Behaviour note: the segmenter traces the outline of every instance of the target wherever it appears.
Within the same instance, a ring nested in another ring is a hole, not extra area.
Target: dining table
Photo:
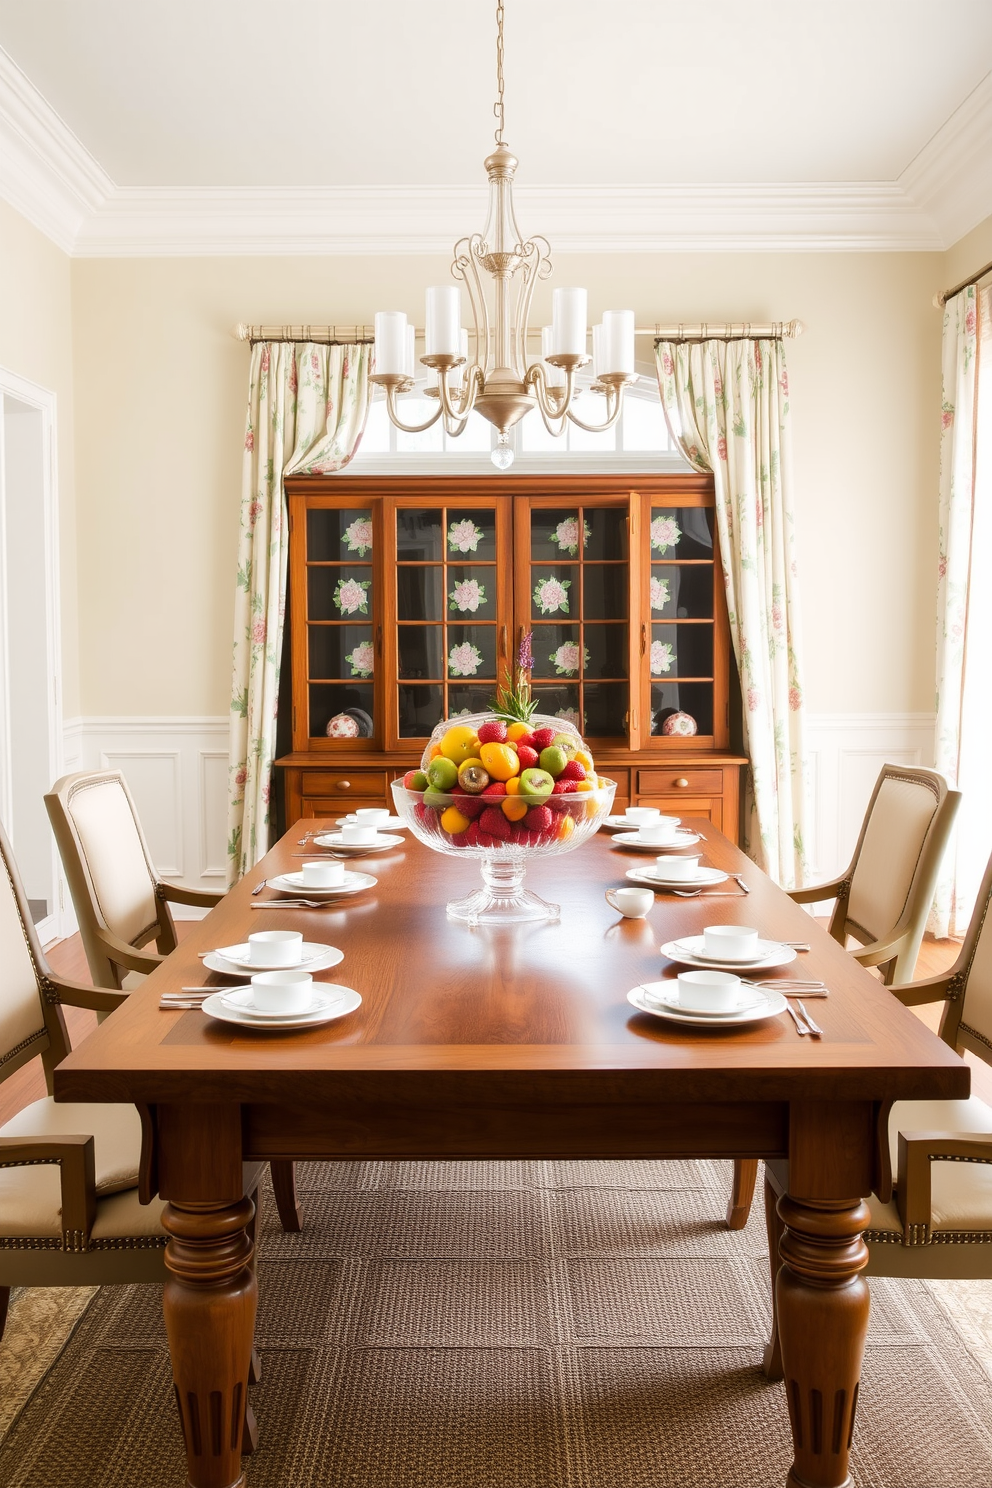
[[[652,859],[617,843],[603,829],[572,853],[530,858],[526,883],[560,905],[560,921],[473,927],[447,919],[445,904],[479,882],[476,860],[433,851],[404,832],[397,846],[356,860],[377,881],[364,892],[314,908],[285,908],[269,881],[319,853],[311,835],[321,822],[297,822],[149,976],[54,1072],[55,1100],[135,1103],[142,1116],[141,1197],[164,1201],[166,1280],[163,1307],[192,1488],[232,1488],[243,1481],[256,1302],[251,1165],[283,1160],[751,1158],[764,1160],[781,1196],[770,1230],[777,1241],[775,1309],[794,1455],[782,1474],[789,1488],[844,1488],[848,1471],[868,1310],[865,1197],[891,1186],[886,1122],[893,1101],[964,1098],[970,1089],[967,1065],[708,821],[695,822],[703,864],[737,875],[691,898],[659,890],[645,919],[621,918],[604,897]],[[801,1036],[787,1012],[743,1025],[681,1024],[630,1005],[628,991],[678,974],[660,947],[717,923],[755,926],[766,939],[809,944],[767,980],[800,975],[824,982],[828,995],[811,1004],[823,1037]],[[220,1022],[198,1007],[162,1008],[161,995],[223,979],[204,975],[202,954],[274,928],[303,930],[306,940],[340,947],[344,960],[315,978],[357,990],[360,1006],[322,1026],[275,1031]]]

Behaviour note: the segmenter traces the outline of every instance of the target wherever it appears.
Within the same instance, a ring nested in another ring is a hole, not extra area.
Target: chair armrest
[[[160,898],[172,902],[207,908],[215,907],[225,896],[225,891],[215,891],[197,890],[159,880],[156,884],[156,892]]]
[[[111,1012],[127,1000],[129,993],[61,980],[49,974],[47,981],[57,994],[58,1000],[61,1004],[103,1012]]]
[[[788,895],[795,903],[808,903],[822,900],[835,899],[842,893],[847,883],[847,877],[843,876],[833,880],[818,884],[788,891]]]
[[[148,974],[161,964],[165,958],[156,952],[137,948],[123,941],[108,931],[102,929],[98,934],[110,960],[128,970]]]
[[[903,1243],[910,1247],[929,1243],[932,1212],[931,1163],[943,1160],[962,1160],[975,1163],[992,1164],[992,1133],[899,1132],[898,1141],[898,1171],[897,1206],[903,1225]]]
[[[27,1166],[38,1164],[57,1164],[60,1169],[62,1239],[64,1251],[83,1251],[88,1250],[89,1238],[96,1212],[94,1138],[90,1135],[62,1135],[58,1139],[22,1137],[0,1138],[0,1167]]]
[[[949,971],[941,975],[917,980],[896,986],[891,986],[888,990],[906,1006],[909,1007],[947,1000],[948,988],[953,976],[953,971]]]
[[[910,932],[908,930],[888,940],[872,942],[852,952],[853,957],[861,965],[867,968],[882,964],[894,959],[908,942]]]

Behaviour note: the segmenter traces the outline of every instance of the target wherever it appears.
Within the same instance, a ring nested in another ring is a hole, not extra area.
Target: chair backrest
[[[885,763],[875,785],[849,872],[850,890],[837,909],[844,914],[843,930],[866,943],[889,938],[893,931],[910,931],[910,943],[898,959],[907,976],[912,976],[941,861],[960,801],[960,792],[951,790],[941,773],[921,767],[909,768]]]
[[[155,893],[156,876],[125,779],[119,771],[78,772],[61,778],[44,798],[64,866],[91,971],[97,986],[117,985],[116,969],[111,970],[98,936],[103,930],[129,945],[141,946],[160,931],[160,906]]]
[[[943,1038],[954,1047],[968,1049],[992,1065],[992,859],[990,859],[978,895],[974,912],[959,955],[949,974],[948,999],[940,1031]]]
[[[47,966],[30,917],[29,908],[6,835],[0,825],[0,1083],[35,1055],[53,1053],[55,1063],[65,1057],[68,1047],[60,1008],[47,1005],[42,995],[40,983],[47,974]]]

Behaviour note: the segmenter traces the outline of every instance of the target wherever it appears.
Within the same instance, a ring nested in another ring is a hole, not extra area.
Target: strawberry
[[[576,780],[564,778],[564,774],[556,780],[554,785],[552,794],[556,795],[575,793]]]
[[[502,841],[508,840],[513,827],[497,806],[489,806],[483,812],[479,820],[480,833],[485,833]]]
[[[481,744],[490,742],[505,743],[507,736],[507,726],[502,720],[493,720],[485,723],[478,728],[478,737]]]
[[[463,832],[452,834],[451,839],[452,845],[460,848],[472,845],[469,834],[471,829],[471,824],[469,829]]]
[[[480,797],[458,793],[453,796],[453,803],[461,813],[471,821],[478,817],[485,808],[485,804]]]
[[[477,821],[471,821],[464,834],[467,846],[476,846],[479,842],[479,829]]]
[[[530,832],[537,834],[551,830],[554,822],[553,813],[544,805],[530,808],[524,820],[524,824]]]
[[[482,793],[481,799],[496,799],[504,797],[507,793],[505,783],[501,781],[492,781]]]
[[[521,747],[534,749],[533,734],[525,734],[515,741],[518,753]]]
[[[539,763],[539,754],[535,749],[523,744],[518,744],[517,750],[521,771],[524,769],[537,767]]]
[[[551,745],[555,735],[554,730],[550,728],[546,727],[534,731],[528,740],[528,744],[539,751]]]
[[[582,781],[586,779],[586,773],[585,769],[578,761],[570,760],[561,773],[559,779],[578,781]]]

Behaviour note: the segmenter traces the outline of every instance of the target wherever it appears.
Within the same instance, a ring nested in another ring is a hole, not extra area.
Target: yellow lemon
[[[508,725],[507,730],[507,742],[515,742],[522,738],[527,736],[530,732],[530,726],[522,722],[519,722]]]
[[[452,835],[466,831],[470,823],[470,819],[466,817],[454,806],[450,806],[441,814],[440,823],[443,830]]]
[[[520,761],[515,751],[504,744],[489,742],[481,746],[479,753],[484,767],[493,779],[505,782],[520,772]]]
[[[440,741],[440,752],[458,765],[476,756],[478,748],[478,739],[474,729],[467,725],[457,725],[448,729]]]

